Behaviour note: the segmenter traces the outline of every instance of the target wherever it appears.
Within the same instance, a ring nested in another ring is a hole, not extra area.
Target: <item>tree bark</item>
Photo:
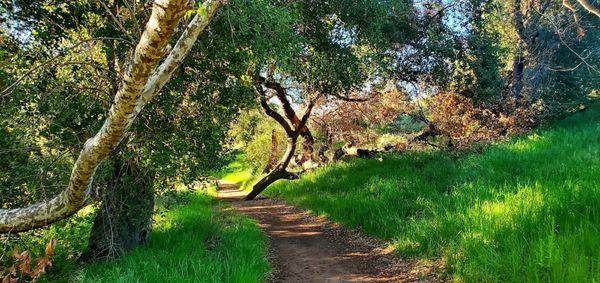
[[[277,162],[278,144],[276,133],[276,132],[273,128],[272,132],[271,143],[272,141],[269,159],[267,163],[262,172],[264,173],[268,173],[273,169]]]
[[[175,70],[178,68],[193,46],[201,32],[206,28],[211,21],[218,10],[222,5],[225,0],[206,0],[201,7],[203,12],[195,15],[188,25],[167,57],[154,71],[145,85],[141,95],[136,104],[133,114],[136,118],[143,108],[153,97],[159,93],[164,86],[170,79]]]
[[[303,147],[302,158],[300,159],[300,163],[304,169],[314,166],[314,139],[308,127],[304,126],[300,131],[300,135],[302,138],[302,149]]]
[[[599,9],[595,7],[586,0],[577,0],[578,3],[587,11],[599,17],[600,17],[600,9]],[[569,0],[563,0],[563,5],[573,12],[574,13],[576,13],[576,10],[570,2]]]
[[[511,92],[515,100],[521,100],[521,92],[523,85],[523,79],[525,63],[525,59],[522,50],[513,58],[513,64],[512,85]]]
[[[258,196],[261,193],[270,185],[276,181],[282,179],[297,179],[299,174],[292,173],[287,171],[286,169],[292,158],[297,145],[297,135],[295,134],[288,137],[287,147],[284,155],[280,161],[271,172],[264,177],[258,182],[254,185],[252,191],[246,196],[245,200],[252,200]]]
[[[103,202],[94,220],[88,243],[88,249],[81,257],[82,262],[88,262],[110,257],[115,257],[146,242],[151,230],[151,219],[154,203],[154,195],[152,183],[153,176],[142,172],[134,159],[123,161],[117,156],[115,163],[112,179],[101,195]]]
[[[151,230],[151,220],[154,203],[154,193],[152,185],[152,177],[139,170],[136,162],[129,160],[124,163],[119,159],[115,161],[119,163],[115,166],[113,178],[108,187],[101,196],[102,204],[95,218],[88,242],[88,249],[81,257],[82,262],[88,262],[110,257],[116,257],[146,242]],[[141,95],[136,104],[133,115],[137,116],[148,102],[157,95],[189,52],[202,30],[204,30],[222,3],[222,0],[208,0],[203,3],[203,13],[195,16],[181,35],[177,43],[163,62],[155,70],[144,87]]]

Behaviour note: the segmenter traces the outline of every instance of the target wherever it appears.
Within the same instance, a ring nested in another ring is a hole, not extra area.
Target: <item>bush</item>
[[[47,244],[44,251],[44,256],[33,259],[29,251],[18,252],[20,251],[16,248],[11,255],[15,262],[9,267],[4,267],[0,268],[0,277],[3,283],[16,282],[28,280],[35,283],[42,275],[46,273],[46,268],[51,267],[52,265],[51,256],[53,255],[56,244],[56,240],[52,239]],[[32,262],[37,262],[37,264],[32,269]]]
[[[526,102],[517,102],[509,98],[501,98],[487,103],[477,102],[470,98],[455,93],[445,92],[437,95],[429,100],[429,112],[431,116],[431,121],[441,136],[446,140],[448,147],[453,148],[462,148],[477,142],[488,141],[528,131],[536,122],[536,117],[539,113],[539,105]]]

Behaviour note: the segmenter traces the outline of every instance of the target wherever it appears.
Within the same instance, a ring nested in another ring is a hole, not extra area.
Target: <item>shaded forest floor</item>
[[[269,198],[263,198],[252,201],[242,201],[247,192],[239,190],[236,185],[223,184],[218,191],[218,198],[231,202],[232,210],[249,216],[257,220],[258,224],[269,236],[271,263],[274,269],[271,278],[273,282],[335,282],[340,281],[381,282],[400,281],[405,282],[428,281],[440,281],[439,274],[435,272],[441,262],[415,261],[405,261],[382,242],[362,235],[356,231],[339,226],[323,217],[319,217],[307,211],[288,204],[280,200]]]

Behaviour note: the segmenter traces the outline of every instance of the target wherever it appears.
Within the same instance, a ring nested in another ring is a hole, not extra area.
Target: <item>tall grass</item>
[[[30,251],[33,257],[42,256],[47,242],[51,239],[57,239],[58,243],[52,260],[54,265],[40,278],[41,282],[236,282],[263,282],[269,271],[269,266],[266,256],[267,247],[266,238],[255,223],[246,217],[222,210],[224,205],[203,193],[179,191],[174,191],[160,197],[161,209],[154,216],[153,230],[147,245],[138,248],[118,259],[82,266],[76,261],[79,254],[85,250],[94,215],[94,207],[88,206],[75,216],[41,229],[22,234],[17,238],[5,243],[0,243],[3,253],[0,257],[0,267],[12,265],[13,261],[9,255],[14,248]]]
[[[600,107],[596,105],[584,112],[527,136],[489,146],[483,152],[458,155],[441,152],[417,152],[385,156],[383,163],[376,160],[357,160],[331,165],[304,176],[297,182],[282,181],[267,190],[269,194],[278,196],[327,216],[346,225],[359,228],[369,234],[389,240],[399,252],[408,256],[429,257],[445,257],[449,274],[459,281],[476,282],[600,282]]]
[[[224,212],[214,208],[216,204],[209,196],[193,194],[188,204],[176,207],[166,213],[155,216],[156,222],[148,245],[138,248],[115,261],[109,261],[86,266],[78,274],[77,281],[82,282],[263,282],[268,273],[269,265],[266,256],[266,238],[254,222],[247,218],[230,212]]]

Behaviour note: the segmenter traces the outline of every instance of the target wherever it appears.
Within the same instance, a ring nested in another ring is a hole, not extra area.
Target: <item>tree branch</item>
[[[300,131],[299,130],[305,127],[311,114],[311,113],[316,101],[315,99],[310,99],[306,110],[296,130]]]
[[[351,102],[364,102],[368,101],[373,97],[358,98],[354,98],[338,94],[332,94],[334,93],[330,94],[330,95],[344,101]]]
[[[175,71],[178,68],[193,46],[201,32],[203,32],[225,0],[206,0],[203,4],[203,13],[197,13],[188,25],[167,57],[154,71],[145,86],[133,112],[133,116],[136,117],[150,100],[161,91],[162,87],[168,82]]]
[[[577,0],[584,8],[585,9],[589,12],[594,14],[599,17],[600,17],[600,9],[596,8],[590,4],[587,0]]]
[[[129,70],[124,74],[123,81],[102,127],[93,138],[87,140],[73,167],[67,188],[50,200],[34,204],[26,207],[13,209],[0,209],[0,233],[25,231],[44,226],[70,216],[79,210],[86,204],[95,171],[101,162],[107,157],[123,138],[134,118],[133,114],[136,104],[151,73],[163,55],[166,47],[179,21],[183,17],[188,6],[188,0],[156,0],[153,5],[152,12],[140,40],[135,49]]]
[[[257,94],[257,98],[266,115],[270,116],[282,126],[288,136],[294,135],[294,131],[291,127],[287,122],[284,117],[280,115],[277,111],[273,110],[268,104],[265,93],[263,89],[261,84],[257,84],[255,87]]]

